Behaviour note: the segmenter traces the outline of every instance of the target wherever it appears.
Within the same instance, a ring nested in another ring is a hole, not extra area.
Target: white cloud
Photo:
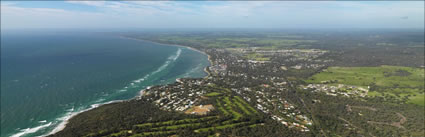
[[[89,12],[70,11],[61,9],[47,8],[24,8],[11,5],[5,5],[1,4],[1,24],[2,28],[51,28],[84,27],[83,24],[87,25],[92,24],[99,23],[98,20],[108,19],[105,15],[106,14]]]
[[[83,5],[97,9],[90,12],[49,8],[26,8],[20,7],[15,4],[7,4],[2,1],[2,26],[11,27],[236,27],[345,27],[423,27],[424,19],[424,11],[423,2],[342,2],[322,1],[316,2],[310,1],[306,2],[288,1],[251,1],[239,2],[235,1],[229,2],[220,1],[208,2],[184,2],[162,1],[128,1],[122,2],[100,1],[65,1],[69,4],[74,4]],[[400,20],[404,16],[409,16],[409,20]]]
[[[102,7],[105,6],[106,2],[104,1],[75,1],[69,0],[71,1],[66,1],[66,3],[77,4],[85,5],[90,6]]]

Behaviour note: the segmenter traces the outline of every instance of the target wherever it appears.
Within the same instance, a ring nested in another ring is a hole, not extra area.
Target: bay
[[[1,136],[36,136],[48,134],[64,124],[63,122],[71,116],[83,111],[111,101],[130,99],[138,95],[139,91],[149,86],[174,82],[176,78],[187,77],[203,77],[207,75],[202,69],[210,64],[205,55],[187,48],[154,43],[146,41],[128,39],[115,35],[100,33],[70,32],[47,32],[29,33],[21,32],[19,33],[2,34],[1,49]]]

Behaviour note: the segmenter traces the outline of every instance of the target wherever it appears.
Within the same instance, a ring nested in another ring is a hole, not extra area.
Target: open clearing
[[[205,115],[209,112],[213,110],[214,110],[214,108],[212,104],[208,104],[210,105],[206,105],[194,106],[193,108],[186,111],[184,112],[187,114],[194,114],[201,115]]]
[[[424,106],[424,69],[418,68],[395,66],[380,66],[378,67],[331,67],[309,78],[304,82],[311,83],[326,83],[332,85],[342,84],[363,87],[373,87],[367,96],[391,96],[401,100],[403,98],[408,98],[407,102],[416,104]]]

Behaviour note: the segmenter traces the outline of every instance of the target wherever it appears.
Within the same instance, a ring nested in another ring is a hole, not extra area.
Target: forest
[[[147,32],[107,33],[113,35],[167,44],[173,44],[191,47],[206,53],[212,65],[204,69],[209,73],[208,77],[196,79],[186,78],[172,84],[155,86],[145,91],[147,93],[135,99],[120,103],[108,104],[78,115],[70,120],[65,129],[51,136],[182,136],[186,137],[217,136],[268,136],[272,137],[289,136],[402,136],[424,136],[425,123],[424,114],[424,35],[422,31],[412,30],[348,30],[344,31],[326,30],[281,30],[257,31],[204,31],[182,32]],[[206,114],[196,114],[194,110],[203,106],[213,106]],[[314,89],[304,87],[310,84],[318,84],[323,92],[318,92]],[[363,93],[347,94],[357,88],[362,88]]]

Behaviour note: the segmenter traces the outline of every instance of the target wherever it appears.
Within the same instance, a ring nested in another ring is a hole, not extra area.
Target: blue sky
[[[387,1],[383,2],[371,1],[344,1],[342,2],[330,1],[221,1],[128,1],[124,2],[86,1],[1,1],[1,29],[26,28],[424,28],[424,1],[409,1],[405,2],[397,1]]]

